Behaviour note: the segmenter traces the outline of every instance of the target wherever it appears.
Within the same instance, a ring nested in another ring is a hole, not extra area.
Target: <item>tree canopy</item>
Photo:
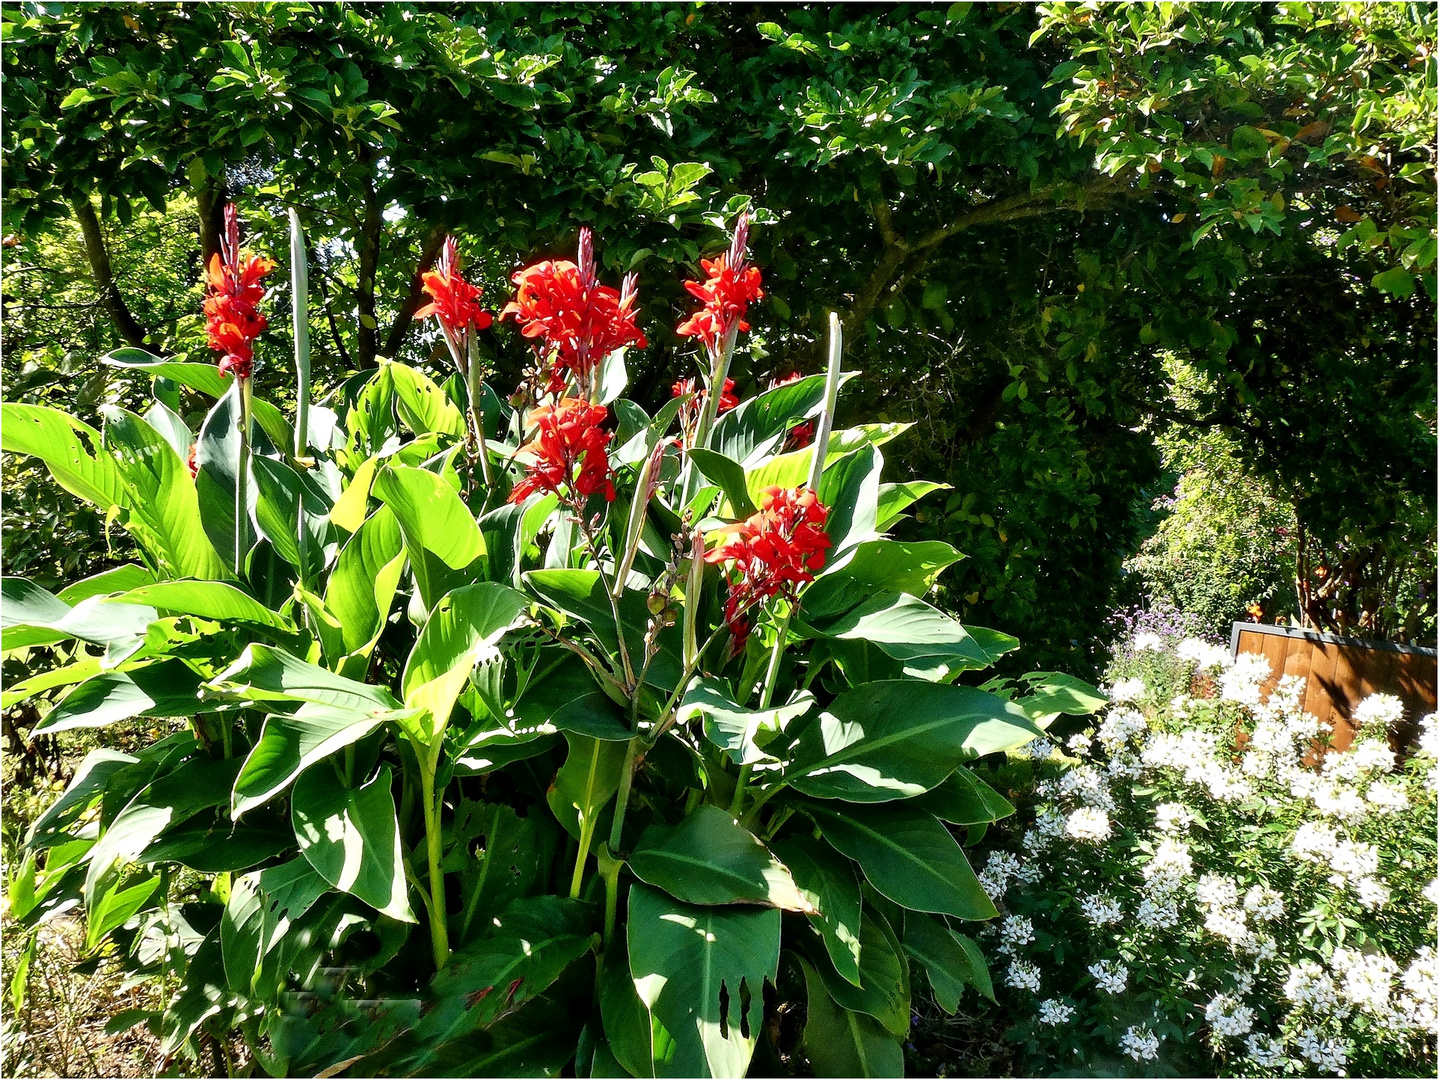
[[[515,261],[572,250],[579,225],[594,226],[605,273],[637,270],[651,347],[630,360],[641,393],[656,402],[692,362],[674,333],[688,265],[723,245],[721,225],[743,206],[757,214],[753,246],[768,292],[736,376],[744,393],[789,370],[816,371],[826,309],[840,311],[855,364],[869,374],[845,399],[854,415],[916,422],[902,459],[945,467],[953,492],[931,498],[910,528],[948,537],[971,556],[947,576],[947,600],[966,617],[1017,632],[1038,662],[1083,664],[1163,479],[1153,436],[1168,425],[1234,434],[1253,469],[1291,500],[1317,565],[1348,568],[1349,593],[1317,599],[1313,618],[1359,627],[1384,554],[1433,544],[1436,16],[1431,5],[1334,3],[827,5],[258,4],[14,5],[3,12],[5,228],[24,234],[74,215],[117,338],[165,347],[109,265],[101,225],[124,232],[139,206],[194,199],[200,254],[214,251],[219,207],[236,198],[262,234],[293,205],[306,223],[324,300],[312,336],[331,382],[386,355],[423,359],[428,345],[411,327],[420,273],[453,230],[499,306]],[[487,342],[505,376],[525,364],[525,345],[509,328]],[[1195,378],[1182,393],[1168,374],[1177,359]]]

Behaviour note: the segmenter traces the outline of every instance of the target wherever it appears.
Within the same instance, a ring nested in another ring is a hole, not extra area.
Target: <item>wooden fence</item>
[[[1231,656],[1243,653],[1262,654],[1269,660],[1273,674],[1260,688],[1266,696],[1284,675],[1299,676],[1307,682],[1302,704],[1305,711],[1334,726],[1334,746],[1341,750],[1351,743],[1355,730],[1350,720],[1354,707],[1368,695],[1379,692],[1397,695],[1405,705],[1404,723],[1389,733],[1396,750],[1413,743],[1420,717],[1436,711],[1436,692],[1439,688],[1439,653],[1431,649],[1385,643],[1282,627],[1237,622],[1232,625]]]

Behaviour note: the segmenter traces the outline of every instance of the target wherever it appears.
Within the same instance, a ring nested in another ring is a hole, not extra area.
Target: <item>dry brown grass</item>
[[[62,917],[38,928],[35,954],[28,973],[25,998],[18,1013],[14,1012],[9,990],[25,944],[25,933],[8,920],[3,929],[4,1031],[0,1075],[12,1077],[146,1077],[167,1075],[157,1040],[142,1023],[122,1033],[105,1034],[106,1023],[123,1010],[158,1007],[155,985],[122,989],[122,976],[115,964],[103,961],[91,975],[74,970],[83,959],[84,929],[80,921]]]

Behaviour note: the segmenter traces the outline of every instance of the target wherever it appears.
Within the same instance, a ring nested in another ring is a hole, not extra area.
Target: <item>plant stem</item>
[[[600,873],[605,883],[605,906],[602,948],[608,950],[615,928],[617,909],[618,878],[623,863],[612,855],[607,845],[602,843],[596,854]]]
[[[762,711],[770,707],[776,685],[780,660],[786,643],[788,628],[794,607],[788,605],[776,628],[776,637],[767,669],[759,707]],[[744,794],[753,771],[753,765],[747,764],[741,767],[730,809],[731,817],[738,817]]]
[[[626,812],[631,790],[638,738],[631,738],[626,745],[626,752],[618,789],[616,806],[608,843],[609,852],[619,852],[624,817]]]
[[[469,422],[475,439],[484,482],[488,491],[494,487],[494,479],[485,439],[482,403],[483,397],[483,383],[475,333],[471,330],[468,335],[468,354],[465,370],[469,396]]]
[[[248,527],[248,483],[251,429],[251,380],[247,377],[237,377],[237,394],[240,409],[239,432],[239,446],[235,493],[235,567],[237,578],[246,579],[245,558],[249,550]]]
[[[827,449],[832,428],[839,386],[843,336],[840,320],[836,313],[829,312],[829,340],[828,363],[824,405],[814,442],[809,487],[812,492],[818,492],[827,454]]]
[[[594,821],[582,819],[580,823],[581,829],[576,860],[574,866],[569,894],[571,899],[579,899],[583,878],[584,869],[593,840],[594,830]]]
[[[433,951],[437,969],[443,969],[447,962],[449,951],[446,917],[446,906],[441,855],[440,806],[434,789],[438,751],[425,748],[425,754],[420,758],[422,807],[425,821],[431,897],[430,926]]]

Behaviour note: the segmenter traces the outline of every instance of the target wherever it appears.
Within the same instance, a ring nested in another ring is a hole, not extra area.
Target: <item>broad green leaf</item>
[[[699,1075],[705,1069],[702,1048],[696,1047],[692,1063],[677,1060],[680,1049],[664,1027],[639,997],[630,970],[627,943],[621,941],[610,946],[603,955],[599,981],[599,1003],[606,1040],[617,1061],[630,1076],[650,1078]]]
[[[324,566],[329,532],[328,515],[330,508],[329,500],[306,478],[283,462],[268,457],[254,456],[252,460],[252,475],[255,487],[254,516],[260,534],[270,541],[279,556],[299,570],[304,581],[313,578]],[[305,527],[302,552],[300,538],[300,526],[302,519]]]
[[[111,777],[120,770],[139,760],[133,756],[102,748],[91,751],[78,765],[70,782],[62,793],[30,827],[25,836],[25,847],[33,849],[49,848],[71,840],[68,830],[104,791]]]
[[[444,729],[456,699],[468,681],[470,672],[484,656],[497,654],[495,646],[507,631],[523,623],[530,602],[523,594],[498,583],[484,582],[455,589],[437,601],[407,660],[401,684],[407,708],[429,711],[437,734]]]
[[[60,686],[71,685],[87,680],[109,669],[100,658],[88,658],[72,664],[45,671],[7,687],[0,694],[0,707],[7,708],[37,694]]]
[[[928,592],[941,572],[965,556],[943,541],[902,542],[888,539],[879,539],[859,544],[851,560],[833,572],[824,573],[803,592],[802,607],[806,619],[821,618],[849,610],[877,593],[902,593],[920,597]]]
[[[233,621],[255,623],[293,632],[297,629],[290,620],[267,608],[237,587],[225,582],[213,581],[177,580],[145,585],[106,602],[111,603],[141,604],[176,614],[190,615],[221,622]]]
[[[214,364],[191,362],[181,362],[164,360],[142,349],[130,347],[115,350],[101,358],[101,362],[110,366],[142,372],[152,377],[161,376],[214,398],[221,398],[235,381],[220,373]]]
[[[221,804],[237,770],[236,761],[193,757],[148,785],[130,801],[102,833],[90,856],[84,889],[87,901],[91,900],[116,864],[142,860],[147,847],[169,827],[180,824],[207,808]]]
[[[518,816],[510,806],[464,800],[457,805],[454,825],[455,845],[445,856],[444,869],[461,874],[461,914],[450,923],[454,942],[460,945],[490,928],[493,914],[530,890],[540,870],[541,855],[539,815]]]
[[[915,481],[903,483],[884,483],[880,485],[877,504],[877,531],[886,531],[896,522],[900,514],[916,501],[933,492],[950,489],[950,485],[926,481]]]
[[[371,456],[361,463],[339,497],[331,507],[329,516],[332,523],[349,532],[355,532],[364,520],[375,473],[385,460],[380,456]]]
[[[301,660],[283,651],[261,643],[252,643],[246,647],[237,660],[208,684],[212,689],[254,701],[292,701],[320,704],[365,714],[375,710],[395,710],[402,706],[387,688],[355,681]]]
[[[106,935],[128,921],[146,906],[161,884],[159,876],[136,875],[122,879],[118,877],[108,883],[107,887],[87,897],[86,916],[86,951],[94,951]]]
[[[925,664],[933,657],[943,673],[986,667],[991,661],[987,652],[959,622],[915,596],[904,593],[883,593],[873,596],[855,609],[824,624],[821,632],[827,636],[872,643],[888,655],[907,664],[906,673],[923,678],[931,677]]]
[[[854,985],[859,985],[860,965],[861,892],[851,862],[821,840],[789,838],[770,843],[771,850],[788,866],[798,888],[816,910],[808,918],[821,933],[830,959],[838,974]]]
[[[167,1003],[161,1022],[161,1051],[167,1058],[178,1053],[184,1044],[205,1021],[218,1013],[233,1000],[227,988],[219,933],[213,930],[203,941],[187,966],[184,980],[173,1000]]]
[[[937,787],[913,800],[910,805],[924,810],[949,823],[969,826],[997,821],[1015,812],[1013,805],[981,779],[962,766]]]
[[[787,910],[807,912],[814,908],[797,888],[788,870],[757,838],[721,808],[703,803],[676,826],[654,825],[645,830],[627,863],[640,880],[666,891],[675,898],[691,904],[761,903]]]
[[[879,480],[883,465],[883,455],[872,446],[867,446],[826,464],[819,486],[818,497],[829,510],[825,528],[834,546],[826,553],[825,567],[830,568],[841,565],[859,544],[877,538],[876,520]]]
[[[483,537],[475,520],[457,493],[442,477],[426,470],[391,463],[377,473],[373,486],[374,493],[394,512],[400,528],[423,604],[428,611],[446,591],[470,582],[466,570],[485,553]]]
[[[339,551],[335,567],[329,577],[324,600],[325,607],[340,624],[331,636],[322,631],[328,658],[333,662],[344,656],[367,657],[383,631],[404,563],[403,539],[392,511],[385,505],[363,522]]]
[[[746,484],[746,474],[742,465],[715,451],[699,447],[688,450],[688,455],[703,475],[710,480],[719,485],[728,500],[736,518],[744,518],[756,513],[756,508]]]
[[[444,434],[459,439],[465,436],[465,420],[459,408],[447,398],[442,388],[422,372],[398,362],[390,362],[388,366],[395,396],[396,409],[401,421],[417,435],[432,433]]]
[[[271,714],[266,717],[259,739],[247,757],[235,781],[231,801],[231,817],[238,818],[247,811],[266,802],[287,787],[308,767],[332,753],[359,740],[384,723],[404,721],[413,714],[372,704],[365,709],[307,702],[294,714]]]
[[[842,978],[829,966],[827,955],[810,953],[810,959],[830,995],[842,1008],[872,1017],[897,1038],[907,1035],[910,1027],[910,991],[906,961],[890,927],[879,913],[870,909],[865,911],[860,929],[859,980],[857,984]]]
[[[788,428],[798,422],[818,416],[823,407],[826,376],[813,375],[759,394],[718,418],[712,430],[710,448],[747,467],[752,467],[768,456],[781,443]],[[856,373],[844,373],[841,385]]]
[[[1038,726],[1045,728],[1059,715],[1091,715],[1109,703],[1109,698],[1091,685],[1079,679],[1057,672],[1038,672],[1025,675],[1022,680],[1028,684],[1031,692],[1015,701]]]
[[[543,993],[573,963],[597,945],[596,914],[589,904],[553,896],[522,898],[492,918],[487,936],[454,952],[445,968],[434,977],[426,993],[428,1007],[404,1041],[415,1049],[402,1057],[404,1075],[433,1075],[429,1068],[437,1048],[452,1040],[489,1026]]]
[[[41,406],[5,402],[0,405],[0,446],[5,452],[35,456],[44,461],[51,475],[62,488],[104,510],[127,506],[130,498],[124,478],[114,458],[103,448],[100,434],[87,425],[57,410]]]
[[[598,571],[577,569],[544,569],[523,574],[524,583],[537,594],[546,605],[587,624],[611,655],[617,654],[618,646],[613,609]],[[679,627],[669,627],[658,634],[658,650],[646,674],[646,683],[668,691],[674,688],[683,669]],[[619,600],[618,605],[630,657],[643,657],[644,638],[650,617],[644,593],[628,590]]]
[[[226,575],[227,568],[202,527],[197,491],[186,464],[162,436],[134,413],[107,405],[102,443],[114,455],[130,496],[122,512],[122,522],[148,552],[178,576],[212,580]]]
[[[843,854],[855,860],[874,889],[904,907],[920,911],[955,915],[962,919],[983,920],[998,915],[960,848],[943,824],[930,814],[906,807],[867,807],[812,802],[803,808],[817,823],[826,839]]]
[[[225,978],[229,986],[240,995],[264,998],[277,991],[288,976],[289,963],[301,952],[318,952],[304,934],[290,932],[330,889],[329,883],[300,855],[287,862],[236,878],[220,924]]]
[[[319,873],[336,888],[353,895],[387,916],[407,922],[416,922],[409,903],[389,766],[383,764],[374,778],[356,789],[347,789],[325,772],[316,769],[299,777],[291,801],[291,819],[302,854]]]
[[[1041,734],[1017,706],[978,689],[906,680],[869,683],[839,695],[817,719],[802,730],[786,776],[793,787],[809,795],[860,802],[882,802],[913,797],[940,785],[962,762],[984,754],[1022,744]]]
[[[570,750],[546,797],[558,821],[572,835],[583,841],[586,834],[593,836],[602,812],[617,790],[625,755],[625,743],[600,740],[571,732],[565,735]]]
[[[631,972],[639,997],[676,1041],[675,1062],[690,1071],[686,1075],[738,1077],[746,1073],[763,1025],[763,983],[777,977],[781,923],[779,909],[686,905],[646,885],[636,883],[629,892],[627,935]],[[746,1011],[741,1004],[747,992],[750,1007]]]
[[[176,827],[170,828],[146,849],[145,860],[155,863],[176,863],[204,874],[233,873],[271,862],[295,848],[295,836],[292,829],[261,825],[253,826],[232,821],[226,812],[215,813],[205,812]]]
[[[5,651],[77,638],[106,648],[103,667],[113,667],[134,654],[144,642],[148,628],[159,616],[154,608],[137,604],[112,602],[101,596],[88,596],[72,608],[25,578],[0,578],[3,600],[0,604],[0,644]]]
[[[162,402],[157,400],[143,415],[144,421],[160,433],[183,460],[187,458],[194,441],[194,435],[190,431],[184,420]]]
[[[129,563],[102,572],[67,586],[55,595],[58,599],[69,605],[74,605],[93,596],[121,593],[154,582],[154,576],[149,570],[135,564]]]
[[[201,709],[199,695],[200,677],[181,661],[172,659],[123,672],[106,672],[77,686],[33,728],[31,734],[53,733],[78,728],[100,727],[141,715],[170,717],[191,716]]]
[[[804,1039],[806,1053],[817,1077],[903,1077],[904,1061],[901,1042],[870,1017],[844,1009],[835,1003],[814,967],[806,960],[798,958],[806,979],[807,1003]]]
[[[677,720],[682,723],[696,716],[703,716],[703,729],[707,740],[725,753],[738,765],[777,760],[763,748],[786,730],[792,721],[808,712],[814,705],[813,696],[806,692],[787,704],[762,710],[745,709],[732,700],[727,682],[716,677],[704,676],[694,681],[684,697],[677,712]]]
[[[972,941],[956,934],[938,920],[915,911],[905,916],[904,950],[925,966],[936,1001],[947,1014],[955,1015],[964,985],[972,985],[983,995],[993,1000],[992,986],[982,955]]]

